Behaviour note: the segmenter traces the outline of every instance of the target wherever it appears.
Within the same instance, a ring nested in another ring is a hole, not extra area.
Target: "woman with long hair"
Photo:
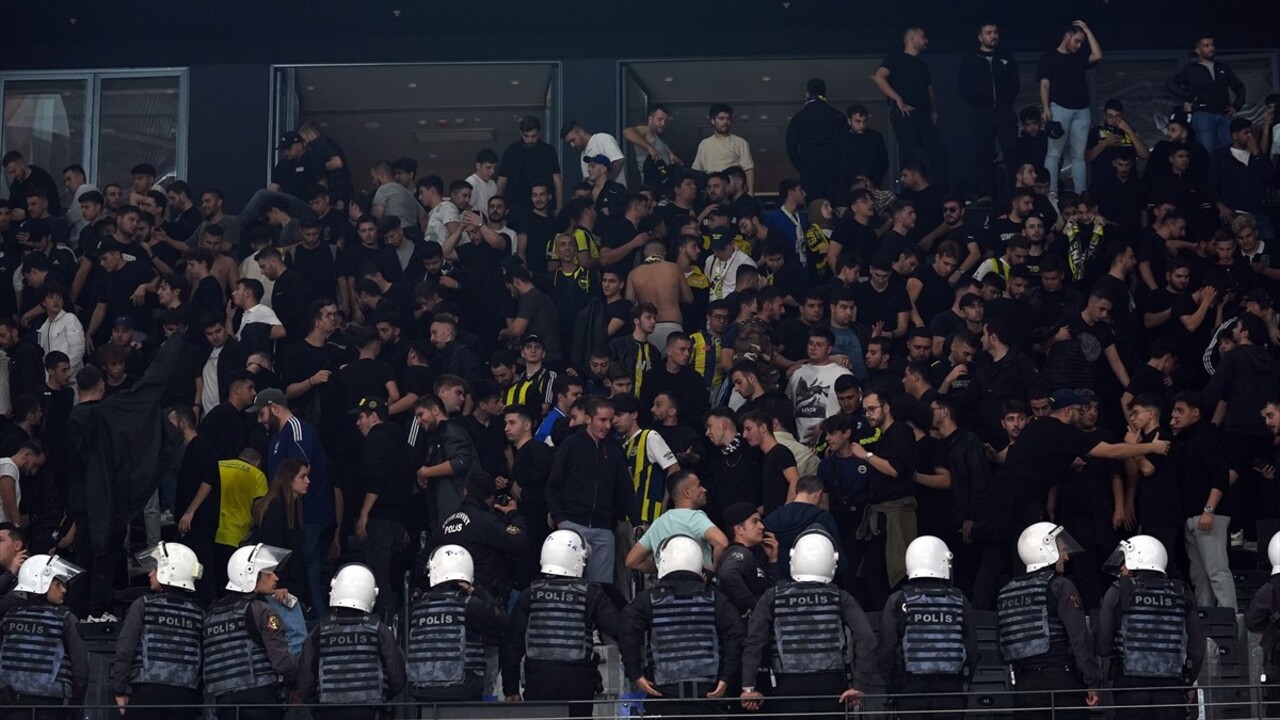
[[[827,199],[819,198],[811,202],[808,207],[809,226],[805,233],[805,247],[812,280],[822,281],[829,279],[830,273],[827,264],[828,249],[833,230],[834,213],[832,205]]]
[[[257,502],[253,512],[254,526],[253,541],[292,551],[288,561],[275,570],[278,580],[276,590],[267,599],[280,615],[285,624],[291,652],[298,654],[307,635],[302,606],[310,604],[307,592],[306,571],[303,549],[303,513],[302,500],[310,487],[310,464],[298,458],[289,458],[282,461],[276,471],[266,495]]]

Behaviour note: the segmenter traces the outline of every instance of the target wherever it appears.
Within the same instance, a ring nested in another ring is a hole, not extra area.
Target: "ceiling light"
[[[761,79],[764,82],[770,82],[772,78],[770,77],[772,76],[762,76]]]
[[[316,89],[314,85],[308,85],[304,88],[309,91],[313,91]]]
[[[374,121],[370,121],[363,124],[366,129],[373,130],[379,129],[381,127],[381,123]]]
[[[669,83],[674,81],[674,77],[670,76],[667,76],[663,78],[664,82],[665,82]]]
[[[429,121],[425,119],[419,119],[418,121],[417,119],[417,124],[422,125],[427,125]]]
[[[320,123],[321,127],[328,127],[330,123],[326,122],[322,122]]]
[[[745,121],[750,119],[750,115],[748,114],[740,114],[740,119]]]
[[[435,153],[429,153],[428,156],[429,159],[437,159],[438,155]]]
[[[763,120],[768,120],[769,116],[766,114],[761,114],[758,119]]]
[[[466,119],[462,118],[454,118],[454,123],[460,125],[464,123]]]
[[[415,82],[409,82],[407,85],[408,88],[417,88],[418,84]]]
[[[481,122],[481,118],[476,117],[478,118],[473,118],[474,122],[478,123]]]
[[[520,85],[520,80],[516,79],[512,79],[510,82],[511,85]]]

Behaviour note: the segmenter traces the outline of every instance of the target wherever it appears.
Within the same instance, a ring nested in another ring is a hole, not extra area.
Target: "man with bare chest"
[[[650,341],[658,347],[665,347],[666,337],[674,332],[683,330],[680,303],[692,303],[692,291],[685,281],[684,274],[676,264],[665,259],[665,243],[660,240],[651,240],[644,245],[645,260],[627,275],[625,297],[635,303],[650,303],[657,308],[657,324]]]

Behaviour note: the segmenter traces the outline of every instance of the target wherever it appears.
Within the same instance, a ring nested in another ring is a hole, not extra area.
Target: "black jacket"
[[[414,461],[413,449],[407,444],[404,432],[395,424],[384,421],[371,429],[361,445],[361,474],[364,480],[364,492],[377,494],[378,498],[369,513],[370,519],[383,519],[403,522],[411,493],[416,481],[416,470],[418,466]]]
[[[1192,103],[1192,111],[1203,111],[1224,115],[1228,106],[1239,109],[1246,103],[1246,87],[1226,63],[1215,61],[1212,75],[1206,66],[1197,61],[1185,66],[1171,79],[1166,83],[1166,89],[1181,101]],[[1234,94],[1234,101],[1229,97],[1229,93]]]
[[[786,147],[790,161],[803,177],[811,175],[834,179],[837,171],[839,155],[838,150],[849,130],[847,122],[843,114],[821,98],[812,98],[792,116],[787,128]]]
[[[1219,399],[1227,402],[1227,408],[1223,426],[1224,431],[1270,438],[1271,434],[1260,415],[1266,399],[1275,396],[1280,389],[1280,366],[1264,347],[1252,344],[1239,346],[1221,357],[1216,372],[1205,389],[1206,408],[1215,408]]]
[[[514,512],[501,516],[483,502],[472,497],[466,497],[456,512],[444,519],[441,532],[434,536],[438,545],[457,544],[467,549],[474,561],[475,583],[499,598],[507,598],[518,569],[529,565],[527,557],[531,547],[524,521],[519,514]],[[418,555],[418,566],[424,572],[415,573],[415,577],[426,578],[425,568],[435,547],[428,546]]]
[[[584,428],[566,437],[559,446],[548,482],[546,495],[549,512],[557,524],[565,520],[590,527],[613,529],[618,521],[633,511],[634,484],[622,446],[609,439],[597,443]],[[638,522],[639,518],[631,517],[632,522]]]
[[[992,53],[976,52],[963,56],[960,63],[957,80],[959,94],[971,108],[985,110],[1011,106],[1018,94],[1020,83],[1017,62],[1011,53],[997,50]]]
[[[1201,420],[1173,437],[1168,463],[1177,473],[1179,494],[1182,499],[1182,519],[1200,516],[1213,488],[1225,493],[1228,487],[1229,467],[1226,448],[1217,430],[1206,420]]]

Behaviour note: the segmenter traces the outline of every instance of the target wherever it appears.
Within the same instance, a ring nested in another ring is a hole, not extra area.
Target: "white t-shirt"
[[[15,504],[20,506],[22,494],[21,495],[20,473],[18,467],[11,458],[0,458],[0,476],[12,477],[15,484]],[[0,505],[0,522],[17,522],[20,518],[9,518],[5,516],[3,505]]]
[[[460,210],[449,200],[444,200],[431,210],[428,217],[428,224],[424,235],[426,240],[442,244],[447,237],[449,232],[447,227],[449,223],[460,221]]]
[[[219,404],[220,389],[218,382],[218,364],[221,353],[225,346],[217,348],[212,348],[208,359],[202,369],[202,378],[203,382],[201,396],[202,411],[206,414]]]
[[[269,279],[262,273],[261,268],[256,259],[256,252],[253,252],[240,263],[238,274],[241,279],[255,279],[262,283],[264,292],[261,303],[269,308],[274,285],[274,281]]]
[[[797,429],[797,439],[806,443],[809,438],[809,432],[826,418],[839,412],[839,406],[834,387],[836,381],[840,376],[852,374],[849,370],[835,363],[819,366],[804,364],[788,379],[786,394],[793,404]]]
[[[254,323],[263,323],[274,326],[283,325],[273,309],[263,304],[258,304],[243,312],[241,323],[236,334],[237,339],[242,339],[241,334],[248,325]]]
[[[714,134],[700,141],[695,158],[691,166],[693,170],[704,172],[713,172],[722,171],[734,165],[741,166],[745,171],[755,168],[748,141],[739,136],[731,134],[723,137]]]
[[[613,136],[606,133],[596,133],[591,136],[583,152],[580,160],[582,176],[585,180],[588,174],[585,158],[603,154],[611,163],[625,158],[617,141]],[[625,174],[620,173],[616,181],[625,186]]]
[[[464,180],[472,187],[470,206],[487,217],[487,213],[489,200],[497,194],[497,186],[495,180],[482,181],[477,174],[473,173]]]
[[[734,253],[727,262],[723,262],[713,255],[706,258],[704,270],[711,284],[710,297],[711,301],[723,299],[735,291],[737,271],[739,267],[745,264],[756,268],[756,263],[747,255],[735,247]]]

